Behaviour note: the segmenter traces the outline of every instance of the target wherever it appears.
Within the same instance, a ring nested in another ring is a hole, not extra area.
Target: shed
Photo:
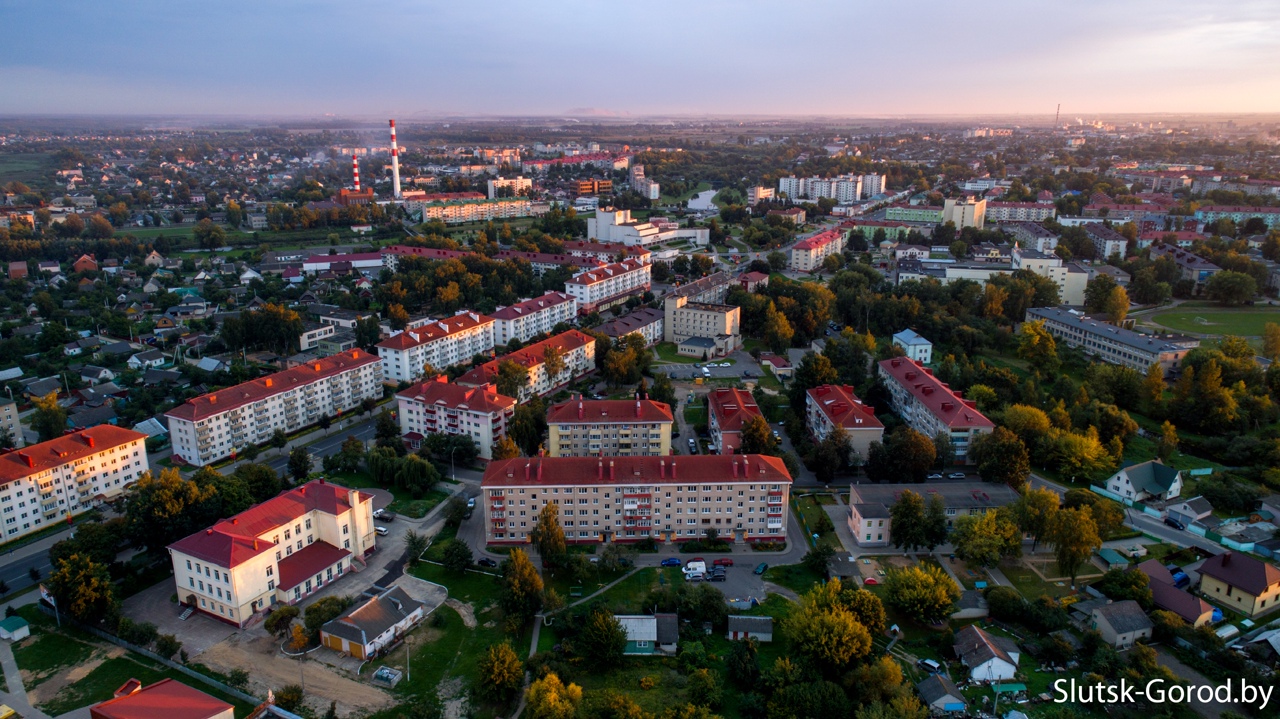
[[[916,685],[916,689],[923,701],[930,710],[948,712],[964,712],[966,708],[964,697],[951,679],[944,674],[932,674]]]
[[[752,638],[760,642],[772,642],[773,618],[768,616],[756,616],[730,615],[728,619],[727,638],[733,640]]]
[[[1113,569],[1126,569],[1129,565],[1128,559],[1115,549],[1108,548],[1104,548],[1098,551],[1098,555],[1106,566],[1108,570]]]
[[[0,622],[0,639],[4,639],[12,641],[18,641],[28,637],[30,633],[28,621],[19,616],[15,615],[6,618]]]

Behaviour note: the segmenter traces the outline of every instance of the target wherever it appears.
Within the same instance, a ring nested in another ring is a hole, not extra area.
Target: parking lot
[[[702,555],[709,571],[714,560],[723,557],[728,557],[734,561],[736,565],[725,568],[725,581],[709,582],[724,593],[726,598],[731,600],[738,599],[746,600],[752,596],[762,601],[766,595],[763,577],[753,573],[754,568],[761,562],[750,557],[740,557],[734,558],[727,555]],[[684,558],[680,559],[684,565],[699,558],[698,557]]]

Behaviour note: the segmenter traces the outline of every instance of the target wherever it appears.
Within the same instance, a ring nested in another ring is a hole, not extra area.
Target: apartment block
[[[532,190],[532,179],[520,176],[513,178],[504,178],[488,179],[487,184],[487,193],[488,199],[497,199],[500,191],[511,197],[522,196],[528,196]]]
[[[1094,245],[1096,257],[1103,261],[1115,254],[1121,257],[1126,256],[1128,240],[1113,229],[1101,223],[1092,222],[1083,225],[1086,234]]]
[[[565,293],[577,299],[579,314],[588,314],[606,309],[625,302],[631,296],[643,295],[651,287],[651,266],[636,260],[628,259],[607,266],[579,273],[565,283]]]
[[[824,260],[829,256],[839,254],[843,251],[845,244],[845,232],[840,230],[825,230],[795,244],[790,251],[789,268],[794,271],[805,272],[820,269]]]
[[[1056,206],[1051,204],[1028,202],[1003,202],[993,201],[986,204],[984,216],[986,222],[1037,222],[1056,217]]]
[[[4,542],[41,530],[87,511],[103,502],[115,499],[149,469],[145,443],[148,435],[108,424],[102,424],[0,455],[0,514]]]
[[[604,179],[587,179],[576,181],[574,186],[576,195],[598,195],[602,194],[607,195],[613,193],[613,184],[612,180]]]
[[[764,200],[770,200],[774,198],[774,189],[765,187],[755,186],[748,189],[748,204],[753,206]]]
[[[1032,222],[1010,222],[1001,224],[998,229],[1007,233],[1021,246],[1048,254],[1053,253],[1057,246],[1059,237],[1039,224]]]
[[[949,435],[955,448],[957,463],[967,463],[969,447],[976,438],[993,430],[995,425],[977,410],[973,402],[964,399],[933,375],[931,370],[907,358],[899,357],[879,362],[879,375],[890,392],[893,410],[913,429],[930,438],[944,432]]]
[[[716,388],[707,395],[708,407],[708,423],[713,447],[712,451],[724,455],[734,454],[741,445],[741,429],[753,418],[763,416],[752,394],[744,390],[736,388]]]
[[[1222,219],[1230,219],[1239,227],[1252,218],[1260,218],[1266,223],[1267,227],[1273,229],[1280,226],[1280,208],[1270,207],[1207,205],[1196,210],[1195,218],[1205,224]]]
[[[595,330],[617,341],[630,334],[637,334],[643,338],[646,346],[652,345],[664,340],[665,324],[665,311],[642,306],[623,316],[598,326]]]
[[[672,288],[667,296],[673,296],[684,297],[689,301],[715,304],[724,303],[727,297],[729,288],[735,285],[735,276],[728,272],[720,271],[710,275]]]
[[[724,356],[738,349],[741,345],[740,322],[742,308],[732,305],[689,301],[687,297],[669,294],[664,300],[664,318],[663,337],[665,342],[683,345],[690,339],[700,338],[708,340],[711,344],[703,343],[711,356]]]
[[[338,329],[335,324],[329,324],[313,323],[309,322],[304,324],[304,329],[299,338],[300,350],[304,352],[316,348],[322,340],[333,336]]]
[[[616,262],[626,259],[634,259],[647,264],[651,261],[652,253],[648,250],[639,246],[620,243],[609,243],[572,240],[564,242],[564,252],[572,256],[588,258],[605,264]]]
[[[578,302],[576,298],[563,292],[548,292],[542,296],[520,302],[510,306],[500,308],[491,315],[494,320],[494,340],[496,345],[501,346],[515,339],[525,342],[535,335],[551,333],[558,323],[571,323],[576,320],[578,313]]]
[[[322,478],[305,484],[168,545],[179,603],[221,621],[243,628],[257,615],[265,616],[279,604],[294,604],[323,589],[364,564],[363,558],[375,549],[372,495],[325,482]]]
[[[520,392],[516,399],[521,403],[533,397],[544,395],[596,370],[594,338],[577,330],[570,330],[485,363],[468,371],[456,380],[457,385],[480,386],[495,383],[499,367],[503,362],[510,361],[517,363],[528,371],[528,384]],[[549,373],[545,364],[548,351],[556,353],[563,364],[563,370],[553,375]]]
[[[476,443],[481,459],[491,459],[494,444],[506,435],[516,407],[516,400],[498,393],[494,385],[465,386],[449,383],[446,376],[439,375],[434,378],[413,386],[396,394],[401,432],[407,448],[419,449],[426,435],[439,433],[470,436]]]
[[[26,443],[15,400],[5,397],[0,399],[0,434],[8,434],[9,442],[0,447],[2,449],[23,447]]]
[[[1154,335],[1142,333],[1113,325],[1103,320],[1092,318],[1081,312],[1060,307],[1056,308],[1031,308],[1027,310],[1026,320],[1042,320],[1047,330],[1056,338],[1071,347],[1081,347],[1088,354],[1109,363],[1126,366],[1145,373],[1152,364],[1160,364],[1166,375],[1178,368],[1181,361],[1189,351],[1199,346],[1199,340],[1191,337],[1171,334]]]
[[[458,364],[470,362],[476,355],[490,354],[495,346],[495,321],[492,317],[472,312],[462,312],[452,317],[398,333],[377,344],[378,353],[382,360],[384,379],[389,382],[415,381],[424,377],[426,365],[438,370]]]
[[[858,399],[852,386],[822,385],[807,391],[806,408],[807,427],[815,443],[824,441],[837,427],[843,427],[848,434],[850,446],[855,450],[862,461],[868,459],[871,442],[881,442],[884,430],[883,424],[876,418],[873,410]]]
[[[1215,274],[1222,271],[1221,267],[1188,250],[1162,243],[1152,244],[1149,257],[1153,260],[1163,257],[1168,257],[1176,263],[1181,273],[1182,278],[1195,282],[1198,286],[1204,284]]]
[[[944,208],[935,206],[919,205],[894,205],[885,209],[885,220],[890,221],[930,224],[942,224]]]
[[[1059,299],[1062,304],[1077,306],[1083,305],[1088,278],[1088,273],[1071,263],[1064,263],[1062,259],[1055,254],[1047,254],[1031,249],[1022,249],[1016,246],[1011,253],[1011,266],[1014,271],[1024,269],[1051,280],[1057,285],[1059,292]]]
[[[365,398],[382,398],[383,363],[375,356],[363,350],[354,349],[194,398],[166,413],[175,455],[190,464],[203,466],[232,455],[250,445],[268,441],[277,429],[288,433],[316,423],[322,417],[334,417],[359,406]]]
[[[437,201],[405,200],[404,205],[409,212],[421,212],[423,222],[437,219],[449,224],[455,224],[532,216],[532,203],[527,197],[492,198]]]
[[[966,227],[973,227],[977,229],[983,229],[985,220],[986,208],[986,199],[958,198],[949,198],[944,200],[942,219],[943,224],[950,222],[954,224],[957,230]]]
[[[699,455],[684,457],[542,457],[509,459],[490,463],[481,482],[486,542],[493,544],[526,544],[541,507],[556,503],[567,541],[576,543],[631,542],[649,538],[666,543],[701,538],[710,528],[734,542],[781,541],[787,537],[787,502],[792,479],[780,458],[758,455]]]
[[[547,449],[550,457],[629,456],[666,456],[671,454],[671,431],[674,419],[670,405],[650,400],[584,400],[580,398],[554,405],[548,410],[547,419],[549,431]]]

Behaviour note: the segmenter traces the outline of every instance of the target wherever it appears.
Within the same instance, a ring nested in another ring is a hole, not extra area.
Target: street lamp
[[[455,446],[451,450],[450,454],[451,470],[451,480],[456,483],[456,466],[454,462],[454,454],[459,447]]]

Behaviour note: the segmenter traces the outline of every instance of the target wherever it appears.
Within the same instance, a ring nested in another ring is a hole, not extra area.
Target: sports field
[[[1225,335],[1258,336],[1262,335],[1264,325],[1269,322],[1280,323],[1280,308],[1250,308],[1220,309],[1198,308],[1194,309],[1158,313],[1146,319],[1162,326],[1180,332],[1215,335]]]

